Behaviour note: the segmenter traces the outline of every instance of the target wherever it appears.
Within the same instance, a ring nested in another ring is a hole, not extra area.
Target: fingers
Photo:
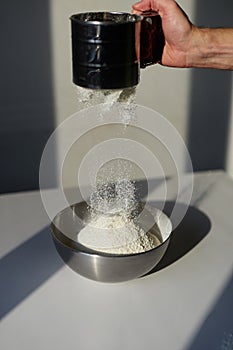
[[[146,11],[153,10],[158,12],[161,16],[162,17],[168,13],[174,10],[174,8],[177,8],[177,5],[175,1],[173,0],[143,0],[141,1],[136,3],[132,6],[134,11]]]
[[[132,6],[133,8],[133,10],[140,11],[148,11],[152,9],[151,5],[151,1],[149,0],[144,0],[136,3]]]

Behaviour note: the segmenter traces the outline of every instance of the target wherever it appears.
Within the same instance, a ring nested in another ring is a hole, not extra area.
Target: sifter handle
[[[143,17],[141,22],[140,45],[140,68],[144,68],[150,65],[157,64],[155,63],[161,62],[165,40],[163,31],[162,26],[162,21],[160,15],[155,11],[146,11],[139,14]]]

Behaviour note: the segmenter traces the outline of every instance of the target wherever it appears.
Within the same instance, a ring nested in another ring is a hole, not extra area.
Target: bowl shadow
[[[189,206],[185,215],[183,219],[179,225],[175,228],[171,235],[169,244],[167,250],[165,254],[159,263],[150,271],[143,276],[149,275],[163,269],[172,264],[181,258],[189,252],[203,240],[209,232],[211,228],[211,222],[207,215],[195,207]],[[173,208],[176,202],[170,201],[171,202],[166,202],[163,211],[169,218]],[[183,210],[185,205],[181,203],[176,203],[178,209]],[[161,207],[161,202],[153,202],[153,206],[157,207]]]

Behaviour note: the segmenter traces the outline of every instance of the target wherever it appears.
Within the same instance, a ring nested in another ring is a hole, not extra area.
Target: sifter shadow
[[[150,271],[144,276],[149,275],[163,269],[172,264],[181,258],[189,252],[203,240],[209,232],[211,228],[211,222],[207,215],[195,207],[189,206],[185,215],[183,219],[179,225],[175,228],[171,235],[170,240],[167,251],[164,256],[158,264]],[[166,202],[163,211],[169,218],[173,208],[176,202]],[[178,210],[184,210],[185,204],[180,203],[176,203]],[[153,207],[160,207],[162,203],[158,202],[153,202]]]

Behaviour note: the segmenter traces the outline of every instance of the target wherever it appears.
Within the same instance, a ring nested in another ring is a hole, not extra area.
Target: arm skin
[[[174,0],[143,0],[133,5],[133,9],[134,13],[141,13],[141,11],[146,11],[153,10],[158,12],[162,19],[162,24],[165,37],[165,44],[161,64],[166,66],[175,67],[183,67],[187,68],[192,67],[224,69],[233,69],[233,28],[198,28],[191,23],[187,16]]]

